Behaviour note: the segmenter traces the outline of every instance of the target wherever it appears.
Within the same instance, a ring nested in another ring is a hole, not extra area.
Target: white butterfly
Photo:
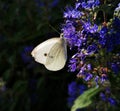
[[[36,59],[34,60],[44,65],[48,70],[55,71],[62,69],[65,65],[67,58],[67,47],[65,39],[64,40],[63,35],[62,33],[58,39],[57,37],[49,39],[44,42],[40,44],[36,47],[35,47],[31,53],[31,55]]]

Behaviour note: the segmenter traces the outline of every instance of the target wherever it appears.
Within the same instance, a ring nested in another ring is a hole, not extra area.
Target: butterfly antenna
[[[55,31],[60,34],[62,34],[56,30],[53,26],[49,24],[50,27]]]

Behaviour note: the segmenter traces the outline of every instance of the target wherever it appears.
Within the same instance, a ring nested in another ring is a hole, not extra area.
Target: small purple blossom
[[[63,28],[63,33],[65,38],[71,38],[75,35],[76,31],[75,33],[75,28],[72,21],[67,20],[66,23]]]
[[[98,86],[99,81],[100,77],[99,76],[95,76],[94,80],[97,86]]]
[[[89,73],[88,72],[85,76],[84,80],[87,81],[91,80],[93,76],[93,75]]]
[[[78,87],[77,88],[77,83],[75,82],[71,82],[68,86],[68,94],[71,96],[75,96],[77,92],[78,91],[76,91]]]
[[[83,40],[82,39],[78,39],[75,45],[75,46],[80,47],[82,46]]]
[[[100,43],[102,47],[103,45],[103,48],[106,44],[107,40],[107,34],[108,30],[107,27],[102,27],[102,29],[100,31],[99,43]]]
[[[108,76],[107,78],[106,74],[102,74],[101,79],[101,83],[104,83],[107,79],[108,81]]]
[[[71,18],[78,19],[83,15],[82,12],[78,11],[77,9],[67,8],[66,12],[64,12],[64,18],[69,18],[67,19]]]
[[[107,87],[105,90],[106,95],[107,94],[110,94],[111,92],[110,87]]]
[[[74,22],[72,22],[69,20],[67,20],[65,25],[64,25],[62,30],[63,30],[64,37],[66,38],[69,43],[69,44],[71,47],[71,49],[74,45],[75,44],[76,44],[78,37],[76,34],[75,25],[74,27]]]
[[[116,30],[119,32],[120,32],[120,26],[119,28],[120,24],[120,18],[115,17],[113,20],[113,26],[115,29]]]
[[[75,9],[78,9],[80,7],[81,3],[79,2],[75,4]]]
[[[74,101],[76,98],[77,97],[68,97],[67,99],[68,103],[67,101],[69,107],[71,107],[72,106]]]
[[[107,97],[109,96],[105,93],[101,92],[100,95],[100,97],[103,101],[108,102],[112,105],[117,105],[117,101],[113,98],[111,97]]]
[[[86,22],[83,26],[85,31],[86,30],[88,32],[92,33],[96,33],[98,30],[98,26],[95,24],[92,26],[90,22]]]
[[[101,92],[100,94],[100,98],[104,101],[108,100],[107,99],[104,93]]]
[[[67,100],[68,100],[68,105],[71,106],[72,106],[75,99],[86,90],[86,87],[87,86],[78,84],[74,81],[72,82],[68,85],[68,92],[69,96]]]
[[[88,71],[92,70],[92,65],[91,64],[87,64],[87,70],[90,70]]]
[[[111,67],[112,71],[116,74],[118,74],[120,71],[120,69],[117,64],[113,63],[112,62]]]
[[[86,68],[86,64],[84,64],[80,69],[79,73],[80,75],[84,75],[85,73]]]
[[[105,27],[102,27],[101,31],[100,29],[100,38],[105,38],[106,35],[108,31],[108,29],[105,25]]]
[[[87,1],[88,5],[87,7],[89,8],[93,8],[93,9],[100,4],[100,1],[98,0],[89,0]]]
[[[87,52],[88,54],[92,54],[96,52],[97,48],[97,45],[95,44],[91,44],[93,45],[89,45],[87,48]]]
[[[77,60],[74,58],[73,57],[70,61],[69,66],[68,66],[70,71],[73,72],[75,71],[77,67],[76,64]]]
[[[110,97],[109,96],[108,101],[111,105],[116,105],[117,103],[115,99]]]
[[[98,0],[88,0],[87,2],[81,1],[79,0],[77,4],[76,3],[76,8],[79,8],[80,6],[84,9],[93,9],[99,5],[100,3],[100,1]]]

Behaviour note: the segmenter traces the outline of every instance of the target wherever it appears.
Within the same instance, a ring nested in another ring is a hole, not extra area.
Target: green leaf
[[[92,102],[92,97],[96,95],[101,89],[97,87],[93,87],[95,88],[90,88],[90,89],[86,91],[81,95],[74,101],[74,105],[72,106],[71,111],[76,111],[76,109],[81,108],[83,108],[89,106]]]

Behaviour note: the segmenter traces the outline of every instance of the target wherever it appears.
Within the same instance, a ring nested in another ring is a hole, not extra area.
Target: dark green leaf
[[[72,106],[71,111],[76,111],[76,109],[81,108],[83,108],[89,106],[92,102],[92,97],[96,95],[100,90],[100,88],[96,87],[92,88],[91,88],[86,91],[81,95],[74,101],[74,105]]]

